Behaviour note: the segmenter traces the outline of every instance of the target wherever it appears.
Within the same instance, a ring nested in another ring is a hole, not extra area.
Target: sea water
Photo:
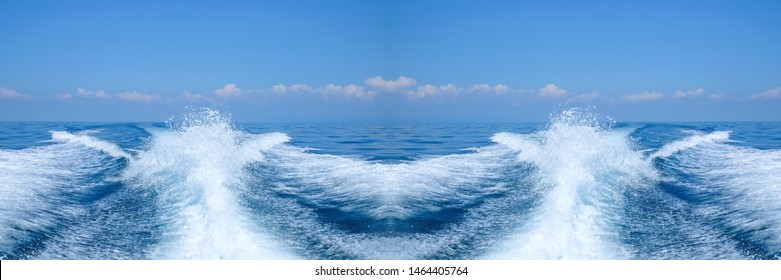
[[[656,123],[618,123],[588,110],[572,109],[553,114],[547,123],[350,124],[346,123],[313,123],[281,124],[232,122],[226,113],[203,108],[162,123],[0,122],[0,259],[781,259],[781,122]]]

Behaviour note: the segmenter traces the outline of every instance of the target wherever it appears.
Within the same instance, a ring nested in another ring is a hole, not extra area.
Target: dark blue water
[[[562,112],[546,123],[432,124],[290,124],[234,123],[220,113],[204,109],[166,123],[54,123],[12,122],[0,123],[0,259],[780,259],[781,252],[781,122],[696,123],[611,123],[592,113],[575,109]]]

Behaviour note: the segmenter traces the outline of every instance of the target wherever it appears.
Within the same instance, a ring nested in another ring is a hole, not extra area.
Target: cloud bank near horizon
[[[512,88],[504,83],[492,84],[480,83],[462,87],[452,83],[436,85],[431,83],[419,84],[416,79],[404,75],[394,79],[386,79],[381,76],[374,76],[364,80],[363,84],[341,84],[329,83],[318,87],[303,83],[284,84],[280,83],[266,88],[242,89],[235,83],[227,83],[211,92],[198,93],[185,90],[178,95],[167,96],[158,94],[144,93],[134,90],[119,92],[113,94],[101,89],[96,90],[78,86],[75,92],[61,93],[54,95],[54,99],[66,101],[75,98],[101,100],[115,99],[123,101],[144,102],[180,101],[193,102],[209,102],[228,101],[232,99],[259,99],[273,95],[278,100],[287,96],[302,95],[319,96],[325,98],[340,97],[371,102],[379,96],[400,96],[411,102],[432,99],[463,96],[508,95],[522,96],[530,100],[535,99],[557,100],[563,102],[594,102],[599,101],[636,103],[705,98],[716,100],[730,99],[728,95],[721,92],[708,92],[702,87],[686,90],[679,89],[672,93],[667,93],[650,90],[613,96],[603,94],[597,91],[575,92],[564,88],[554,83],[548,83],[537,89]],[[0,87],[0,99],[40,100],[51,99],[51,96],[38,96],[22,93],[10,88]],[[745,97],[733,97],[733,99],[753,100],[781,98],[781,86]]]

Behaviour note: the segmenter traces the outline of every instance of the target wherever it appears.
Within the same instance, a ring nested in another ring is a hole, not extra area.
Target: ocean
[[[586,109],[571,109],[552,114],[548,123],[383,124],[314,123],[282,124],[232,122],[228,113],[203,108],[160,123],[0,122],[0,259],[612,259],[781,259],[781,122],[623,123]]]

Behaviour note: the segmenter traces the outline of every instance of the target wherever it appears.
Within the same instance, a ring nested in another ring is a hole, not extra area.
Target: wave
[[[88,135],[77,135],[63,131],[49,131],[52,135],[52,141],[57,142],[64,142],[77,143],[85,146],[94,149],[104,152],[115,158],[124,158],[131,159],[132,157],[121,148],[115,144],[105,141],[103,141]]]
[[[0,258],[30,258],[47,254],[47,247],[56,242],[50,239],[57,235],[68,222],[86,214],[84,203],[92,197],[105,182],[105,177],[95,177],[95,174],[111,174],[107,171],[120,167],[124,163],[106,155],[120,155],[124,154],[117,151],[118,147],[109,145],[102,141],[92,138],[82,138],[63,133],[53,133],[53,138],[58,141],[64,139],[81,139],[73,141],[65,141],[53,145],[17,150],[0,150],[0,216]],[[89,147],[104,147],[112,153],[106,153]]]
[[[260,225],[254,224],[248,212],[238,205],[232,188],[242,183],[242,170],[247,163],[263,160],[263,151],[289,140],[286,135],[279,133],[259,135],[249,135],[234,129],[227,118],[212,110],[206,110],[200,115],[194,115],[166,131],[154,132],[148,149],[141,152],[126,170],[124,180],[137,188],[154,188],[159,212],[158,222],[166,229],[158,249],[151,253],[151,258],[196,259],[260,259],[295,258],[285,250]]]
[[[295,202],[295,209],[308,209],[313,213],[293,215],[296,222],[285,223],[285,229],[298,228],[299,235],[292,239],[309,244],[328,244],[300,249],[320,258],[380,259],[411,259],[436,258],[443,255],[458,256],[473,253],[464,251],[465,244],[485,241],[474,241],[475,236],[489,235],[493,228],[486,224],[486,219],[470,218],[479,215],[469,214],[467,209],[477,207],[495,214],[491,201],[512,191],[517,186],[509,179],[516,170],[512,151],[500,146],[490,146],[473,149],[472,153],[454,155],[432,156],[408,162],[379,162],[345,156],[311,153],[309,149],[288,145],[279,145],[264,153],[265,160],[251,165],[250,174],[275,196],[291,197]],[[494,224],[496,220],[488,219],[488,224]],[[316,227],[316,234],[311,232]]]
[[[552,118],[545,128],[527,133],[498,132],[488,142],[465,153],[419,157],[401,161],[382,161],[346,155],[334,155],[301,147],[284,132],[251,133],[236,127],[227,115],[205,108],[163,128],[151,126],[136,142],[120,142],[124,147],[143,143],[138,149],[127,150],[86,130],[77,132],[51,131],[50,145],[17,150],[0,150],[0,259],[85,259],[617,259],[776,258],[781,256],[781,181],[781,152],[732,145],[730,131],[696,132],[649,149],[639,145],[649,133],[665,132],[666,127],[619,127],[599,120],[595,114],[571,108]]]
[[[270,152],[274,156],[268,160],[282,182],[275,187],[281,192],[300,196],[310,203],[326,208],[337,207],[342,212],[369,216],[373,219],[407,219],[419,212],[437,212],[446,207],[457,208],[472,203],[481,196],[499,191],[506,186],[496,182],[502,174],[498,172],[509,162],[502,155],[507,153],[496,149],[485,149],[473,154],[443,156],[396,164],[373,162],[346,157],[306,153],[303,149],[292,147],[284,147]]]
[[[705,144],[712,143],[721,143],[729,141],[730,131],[717,131],[709,134],[698,134],[666,144],[650,155],[649,159],[660,158],[664,158],[672,156],[673,154]]]
[[[761,150],[724,144],[716,141],[708,141],[692,149],[673,155],[668,159],[667,166],[685,176],[677,176],[677,183],[697,202],[696,213],[709,222],[710,226],[721,229],[725,238],[732,240],[744,255],[762,258],[781,258],[781,176],[777,175],[781,167],[781,153],[777,150]],[[722,142],[728,139],[719,138]]]
[[[553,119],[547,129],[531,134],[498,133],[491,138],[494,142],[509,147],[518,153],[516,160],[533,164],[537,168],[533,176],[536,183],[545,188],[543,202],[515,233],[509,235],[506,242],[487,254],[484,258],[515,259],[617,259],[632,257],[628,249],[624,247],[617,232],[623,222],[624,193],[635,188],[647,187],[656,176],[654,169],[635,148],[626,131],[613,130],[610,126],[600,123],[594,115],[578,110],[568,110]]]

